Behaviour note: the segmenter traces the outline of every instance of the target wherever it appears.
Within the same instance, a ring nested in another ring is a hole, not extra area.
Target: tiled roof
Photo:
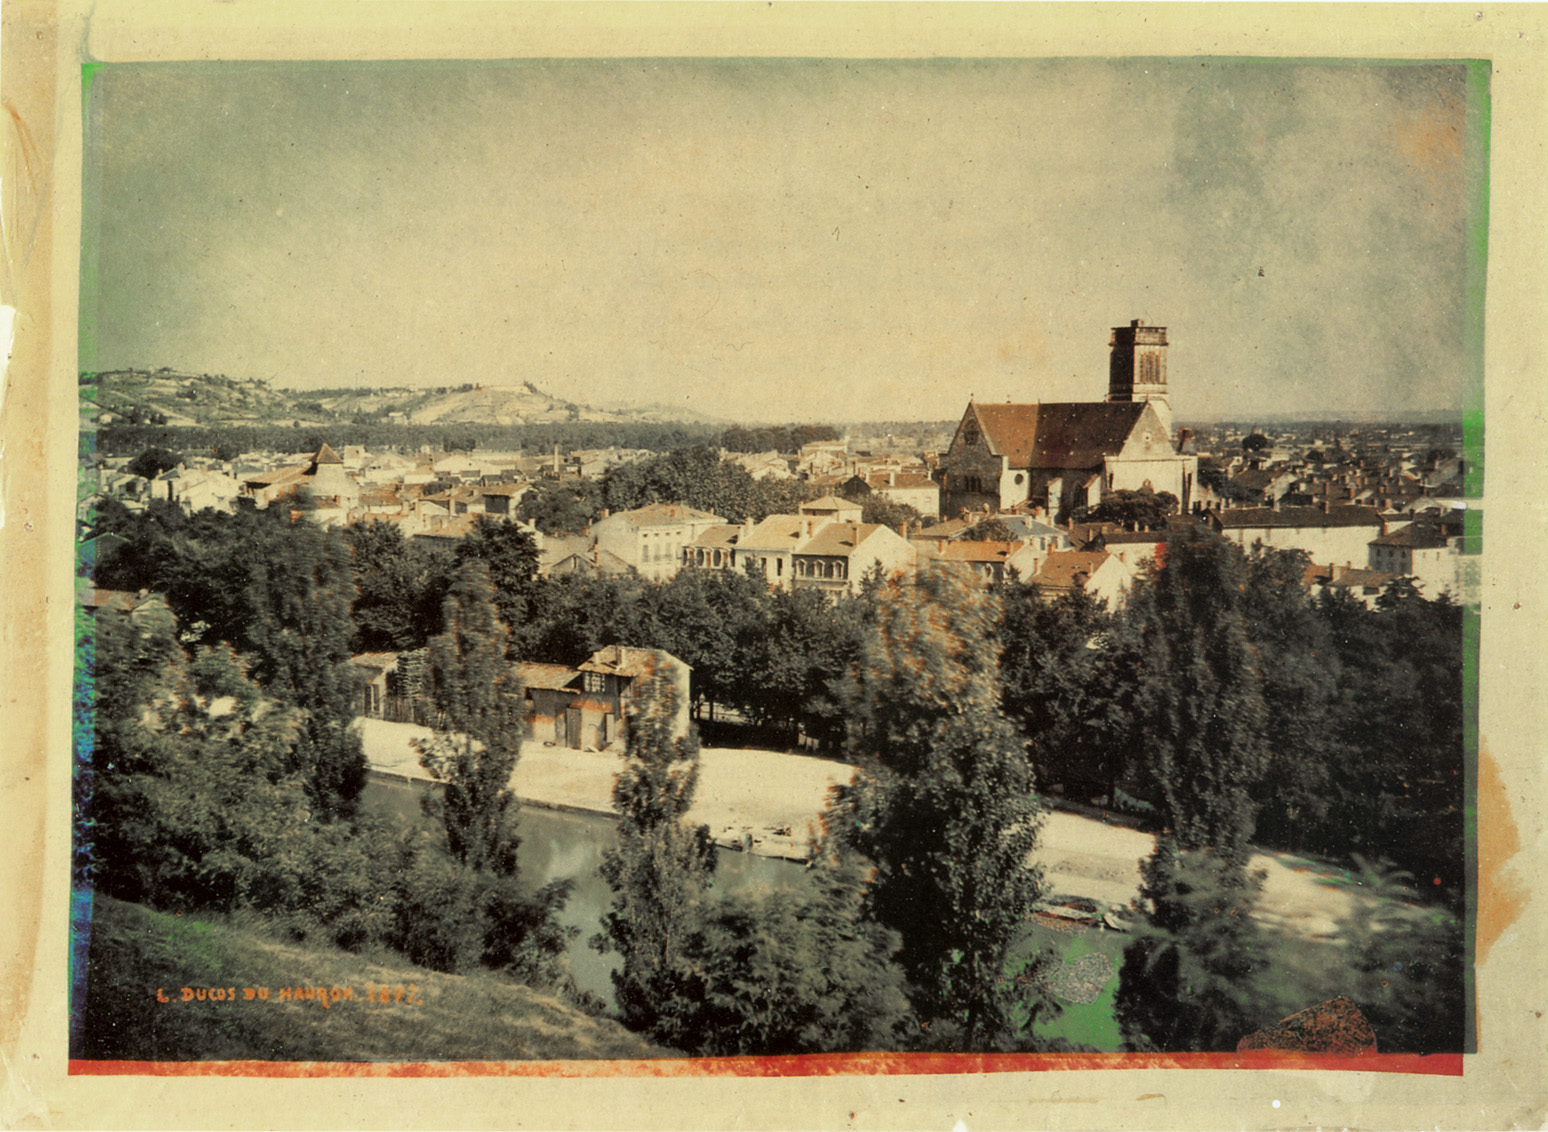
[[[544,536],[541,541],[539,556],[540,564],[549,565],[558,562],[571,555],[588,555],[591,547],[590,539],[582,534],[568,536]]]
[[[688,665],[664,650],[615,645],[611,645],[600,649],[578,668],[582,671],[595,672],[632,677],[642,675],[651,663],[666,667],[676,666],[686,669]]]
[[[925,527],[915,532],[912,537],[929,540],[944,540],[953,538],[972,525],[974,521],[955,519]]]
[[[528,689],[563,690],[578,676],[578,670],[564,665],[533,662],[520,662],[515,665],[520,683]]]
[[[720,517],[711,513],[692,508],[684,504],[672,503],[653,503],[632,510],[618,513],[614,517],[627,519],[637,526],[674,525],[685,522],[720,522]]]
[[[1252,508],[1229,509],[1213,513],[1215,521],[1224,529],[1283,527],[1334,527],[1367,526],[1381,527],[1382,519],[1377,508],[1352,505],[1333,505],[1325,511],[1320,507]]]
[[[861,544],[883,527],[879,525],[848,522],[835,522],[824,526],[803,544],[796,548],[796,554],[835,557],[847,557]]]
[[[399,654],[393,651],[387,652],[375,652],[358,654],[351,657],[348,663],[356,667],[387,672],[396,670]]]
[[[987,541],[968,541],[959,540],[941,543],[934,556],[940,560],[972,562],[1002,562],[1024,548],[1026,544],[1017,542]]]
[[[1110,555],[1104,551],[1072,551],[1051,551],[1040,568],[1028,581],[1037,584],[1063,589],[1073,588],[1078,574],[1089,577],[1109,559]]]
[[[867,477],[867,484],[874,490],[890,488],[928,489],[939,486],[929,476],[915,473],[904,473],[874,472]]]
[[[803,513],[816,514],[844,510],[861,509],[861,504],[829,494],[816,499],[800,504],[799,508]]]
[[[1232,478],[1232,482],[1238,486],[1248,490],[1260,491],[1268,487],[1278,478],[1280,474],[1266,469],[1249,469],[1239,473]]]
[[[342,460],[327,443],[323,443],[313,458],[313,465],[330,464],[343,464]]]
[[[702,531],[690,545],[695,547],[728,549],[736,545],[743,527],[732,524],[724,524],[709,527]]]
[[[806,535],[807,524],[815,520],[804,516],[771,515],[756,525],[750,534],[740,540],[739,545],[741,549],[777,549],[794,548]]]
[[[1146,402],[1094,403],[974,404],[974,410],[993,451],[1008,458],[1010,468],[1089,468],[1100,464],[1104,457],[1120,452],[1146,407]]]
[[[87,586],[79,590],[78,600],[80,605],[96,609],[106,608],[124,612],[130,612],[139,601],[139,595],[133,592],[102,589]]]
[[[1395,574],[1369,569],[1353,568],[1345,570],[1330,582],[1324,583],[1336,587],[1368,586],[1384,589],[1399,577]]]
[[[1417,549],[1435,549],[1447,547],[1449,540],[1447,534],[1439,525],[1428,522],[1413,522],[1397,530],[1373,540],[1371,545]]]
[[[484,516],[477,514],[465,514],[447,520],[429,531],[421,532],[413,537],[436,539],[461,539],[468,535]]]
[[[285,467],[248,477],[243,481],[250,487],[265,487],[276,486],[287,483],[297,482],[309,475],[309,465]]]

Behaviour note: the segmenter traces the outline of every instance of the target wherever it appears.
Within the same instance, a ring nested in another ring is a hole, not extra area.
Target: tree
[[[160,599],[150,597],[129,613],[102,610],[82,641],[90,707],[82,722],[91,738],[89,757],[77,768],[77,877],[97,890],[128,900],[181,911],[255,909],[292,935],[354,948],[385,940],[392,917],[389,838],[380,828],[314,822],[304,778],[294,767],[293,750],[303,734],[303,712],[268,697],[250,680],[239,658],[225,645],[199,649],[190,661],[178,643],[175,620]]]
[[[1130,658],[1135,686],[1134,714],[1129,720],[1151,794],[1181,850],[1213,849],[1223,860],[1244,864],[1255,823],[1251,792],[1268,764],[1267,713],[1263,697],[1261,660],[1247,633],[1242,594],[1246,586],[1241,551],[1203,528],[1189,527],[1169,535],[1163,564],[1135,585],[1117,626],[1118,650]]]
[[[1466,959],[1461,921],[1441,908],[1421,904],[1412,884],[1412,876],[1387,862],[1373,862],[1355,854],[1359,886],[1353,890],[1350,915],[1339,923],[1339,937],[1349,956],[1346,978],[1348,995],[1360,1008],[1375,1030],[1381,1052],[1437,1053],[1462,1051],[1465,1033],[1465,998],[1463,972]]]
[[[423,648],[439,620],[442,605],[450,584],[452,557],[445,550],[406,539],[397,524],[373,521],[352,525],[344,535],[350,548],[356,595],[352,610],[355,627],[353,646],[356,651],[395,651]]]
[[[894,1049],[906,1033],[908,1006],[902,973],[889,959],[898,946],[898,934],[865,918],[866,870],[853,858],[820,848],[800,891],[766,891],[714,903],[685,949],[685,958],[698,976],[691,994],[675,999],[659,1033],[666,1044],[706,1056],[759,1055],[767,1056]]]
[[[254,675],[267,689],[306,710],[303,734],[296,748],[297,762],[307,777],[308,793],[317,809],[326,816],[351,815],[365,781],[366,763],[359,735],[351,730],[360,676],[350,665],[354,587],[348,548],[337,531],[324,532],[306,521],[265,520],[256,512],[243,515],[226,532],[233,537],[212,546],[226,577],[246,577],[247,584],[234,608],[227,604],[226,614],[241,619],[241,628],[229,625],[220,640],[244,640],[255,656]],[[211,585],[212,579],[199,578],[193,586]]]
[[[1136,688],[1130,724],[1149,786],[1166,825],[1153,855],[1142,867],[1146,923],[1126,950],[1119,991],[1119,1014],[1126,1041],[1137,1048],[1228,1049],[1259,1021],[1260,1000],[1249,976],[1262,964],[1262,944],[1250,914],[1258,882],[1246,873],[1255,821],[1252,793],[1270,761],[1261,661],[1249,637],[1244,606],[1247,576],[1239,549],[1199,527],[1171,533],[1162,565],[1133,589],[1120,628],[1118,653],[1130,659]]]
[[[623,966],[612,976],[623,1021],[633,1029],[658,1034],[672,1016],[673,1004],[693,994],[696,976],[686,952],[701,918],[704,897],[714,865],[713,846],[706,826],[690,827],[684,819],[692,803],[698,775],[698,746],[691,732],[683,736],[679,696],[668,673],[652,670],[637,679],[639,690],[627,722],[626,761],[615,785],[614,802],[619,815],[617,847],[605,853],[599,870],[613,891],[612,909],[603,918],[603,931],[591,941],[598,950],[619,952]]]
[[[963,531],[961,537],[965,541],[991,541],[1008,542],[1015,541],[1013,533],[1008,525],[1000,518],[993,516],[981,520]]]
[[[1246,587],[1243,593],[1243,617],[1260,666],[1266,715],[1265,732],[1269,750],[1263,774],[1253,789],[1257,835],[1265,841],[1294,850],[1323,845],[1323,830],[1329,809],[1333,730],[1331,714],[1342,672],[1325,622],[1318,616],[1303,580],[1311,561],[1305,551],[1258,549],[1245,560]]]
[[[586,529],[599,515],[602,505],[601,485],[596,481],[587,479],[571,480],[545,480],[535,483],[522,498],[516,514],[521,521],[534,523],[543,534],[551,536],[578,533]]]
[[[154,446],[143,451],[125,467],[127,472],[148,480],[177,467],[182,459],[177,453]]]
[[[904,522],[917,525],[922,522],[923,517],[919,511],[911,505],[892,500],[879,493],[871,492],[861,500],[862,508],[861,522],[886,526],[896,531]]]
[[[431,685],[443,728],[420,746],[422,764],[443,787],[438,799],[426,798],[426,810],[440,816],[452,869],[425,854],[401,883],[399,945],[421,962],[454,971],[475,959],[527,982],[552,983],[564,972],[564,949],[574,930],[561,928],[554,919],[572,890],[573,880],[556,881],[531,894],[523,888],[518,875],[519,836],[510,779],[519,758],[524,725],[520,685],[506,654],[507,631],[498,614],[489,568],[481,559],[468,559],[459,569],[445,603],[445,631],[430,642]]]
[[[1253,453],[1261,452],[1272,447],[1272,442],[1264,435],[1258,432],[1254,432],[1242,438],[1241,447],[1244,452]]]
[[[1118,490],[1110,493],[1096,506],[1076,509],[1073,516],[1075,522],[1108,523],[1121,524],[1125,530],[1164,530],[1178,509],[1178,498],[1170,492],[1155,492],[1147,487],[1136,491]]]
[[[850,688],[850,756],[861,768],[853,785],[840,791],[829,824],[842,843],[874,862],[877,872],[869,897],[871,914],[903,937],[898,960],[909,980],[915,1014],[930,1027],[932,1043],[955,1049],[1018,1048],[1034,1044],[1032,1025],[1055,1008],[1035,976],[1046,955],[1021,979],[1006,964],[1042,891],[1041,871],[1029,861],[1043,817],[1023,743],[1000,706],[994,631],[1000,608],[995,597],[951,572],[928,572],[912,588],[889,582],[861,648]]]
[[[444,632],[430,641],[432,693],[443,722],[435,738],[423,744],[421,762],[436,780],[444,784],[439,807],[452,857],[466,867],[508,877],[516,872],[518,844],[509,781],[519,757],[523,723],[521,691],[514,671],[506,659],[507,630],[497,615],[494,587],[486,563],[474,558],[460,566],[444,606]]]
[[[643,599],[654,602],[654,621],[661,635],[649,642],[672,653],[690,666],[693,708],[707,704],[710,721],[718,703],[741,702],[754,662],[747,653],[764,639],[765,618],[771,599],[769,589],[740,571],[683,569],[661,586],[643,591]]]
[[[1427,881],[1435,892],[1456,905],[1464,892],[1463,833],[1463,610],[1447,599],[1428,601],[1407,587],[1397,586],[1380,595],[1377,611],[1366,610],[1356,597],[1324,592],[1316,611],[1327,625],[1340,676],[1331,710],[1326,851],[1338,854],[1358,853],[1370,859],[1386,858]]]
[[[1246,878],[1238,865],[1206,851],[1181,850],[1170,836],[1161,838],[1155,854],[1142,863],[1141,899],[1150,902],[1151,911],[1125,951],[1115,1009],[1126,1044],[1135,1050],[1214,1051],[1234,1049],[1241,1037],[1265,1024],[1265,998],[1257,983],[1265,963],[1264,941],[1251,912],[1263,874]]]
[[[1003,617],[1000,625],[1002,705],[1031,745],[1040,788],[1059,783],[1070,794],[1105,792],[1109,801],[1124,767],[1119,745],[1108,741],[1105,716],[1116,698],[1103,690],[1096,673],[1102,650],[1095,646],[1106,639],[1111,619],[1103,603],[1078,588],[1051,601],[1044,600],[1031,585],[1016,583],[1002,586]]]
[[[486,564],[494,590],[499,617],[511,635],[512,655],[522,655],[530,637],[528,626],[539,561],[539,551],[531,532],[512,522],[486,519],[477,523],[457,546],[455,562],[458,567],[476,559]]]

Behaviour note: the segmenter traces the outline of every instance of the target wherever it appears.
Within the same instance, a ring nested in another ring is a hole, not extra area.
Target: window
[[[583,686],[585,691],[589,693],[606,693],[606,678],[604,674],[593,672],[585,672],[583,676]]]
[[[1014,477],[1014,483],[1019,486],[1025,482],[1025,474],[1017,472]]]
[[[776,559],[776,576],[782,576],[783,572],[783,559]]]
[[[718,548],[713,550],[712,555],[712,562],[713,566],[717,567],[721,566],[721,552]]]

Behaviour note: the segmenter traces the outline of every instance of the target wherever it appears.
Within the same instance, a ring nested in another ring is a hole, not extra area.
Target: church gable
[[[949,458],[956,459],[972,455],[998,457],[1004,452],[1003,448],[995,443],[994,432],[985,421],[982,415],[982,407],[970,401],[947,453]]]
[[[1165,427],[1153,407],[1146,403],[1138,403],[1144,410],[1135,421],[1119,452],[1112,454],[1123,460],[1147,460],[1166,459],[1177,455]]]

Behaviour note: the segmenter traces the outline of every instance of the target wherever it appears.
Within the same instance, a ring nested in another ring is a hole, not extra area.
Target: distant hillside
[[[81,401],[97,406],[99,422],[188,426],[237,426],[299,421],[305,426],[334,422],[334,414],[321,403],[304,401],[295,394],[273,390],[266,382],[215,375],[183,373],[164,368],[156,371],[126,370],[81,375]]]
[[[510,426],[575,422],[641,423],[705,418],[687,411],[673,417],[665,407],[597,409],[548,394],[530,382],[513,385],[460,385],[426,389],[361,387],[302,391],[272,388],[266,381],[187,373],[164,368],[156,371],[121,370],[81,375],[81,400],[95,406],[98,423],[220,427],[279,425],[309,429],[344,424],[481,425]]]
[[[359,956],[329,948],[288,945],[227,925],[167,914],[100,896],[94,898],[86,1009],[70,1055],[93,1060],[242,1060],[399,1061],[558,1059],[633,1059],[672,1056],[609,1019],[590,1015],[549,995],[488,974],[457,976],[434,973],[395,959]],[[340,1002],[279,1000],[280,989],[299,987],[341,989]],[[183,989],[221,988],[219,1000],[183,999]],[[388,1003],[373,1001],[368,992],[391,987]],[[256,999],[257,987],[268,988],[268,1000]]]

